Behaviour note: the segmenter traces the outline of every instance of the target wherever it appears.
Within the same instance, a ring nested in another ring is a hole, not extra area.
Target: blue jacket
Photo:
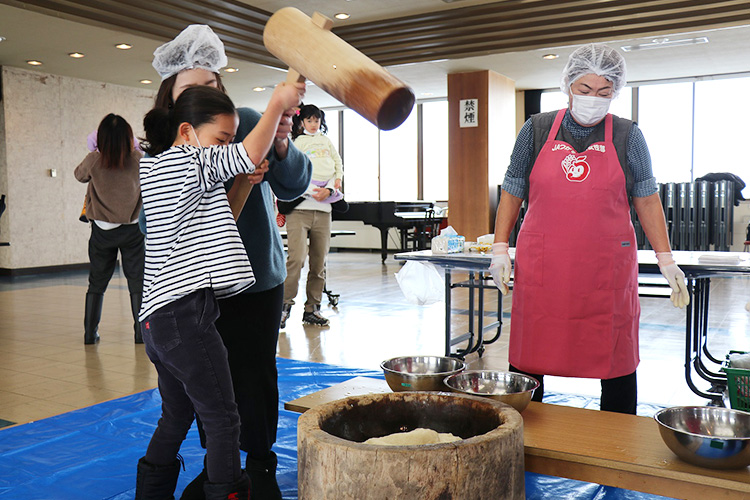
[[[290,139],[287,157],[280,161],[273,147],[269,156],[269,171],[265,174],[263,182],[254,186],[237,221],[237,225],[256,278],[256,283],[244,293],[251,293],[265,291],[282,284],[286,277],[286,267],[283,246],[276,221],[273,195],[282,200],[286,201],[295,199],[304,193],[311,181],[312,164],[307,156],[294,146]],[[235,142],[241,142],[256,125],[261,117],[259,113],[249,108],[238,108],[240,120]],[[231,186],[232,180],[225,184],[228,191]]]

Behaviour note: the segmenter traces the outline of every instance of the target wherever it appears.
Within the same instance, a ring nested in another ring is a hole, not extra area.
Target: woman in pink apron
[[[639,362],[638,333],[639,314],[637,248],[629,211],[631,202],[635,208],[664,275],[673,289],[672,302],[682,308],[690,301],[682,272],[673,261],[663,212],[643,135],[633,122],[608,114],[609,104],[625,84],[625,61],[619,53],[603,44],[590,44],[573,51],[563,72],[561,89],[571,97],[568,109],[534,115],[524,125],[519,134],[505,179],[496,221],[491,271],[496,285],[505,295],[511,267],[507,243],[524,198],[529,205],[517,240],[509,354],[510,370],[534,375],[542,383],[533,398],[540,402],[543,396],[543,374],[602,379],[601,410],[635,414],[637,398],[636,371]]]

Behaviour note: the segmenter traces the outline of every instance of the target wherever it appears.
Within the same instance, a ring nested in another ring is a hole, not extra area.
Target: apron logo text
[[[586,155],[577,156],[572,154],[569,154],[562,160],[561,165],[568,181],[575,182],[583,182],[588,176],[590,172],[590,167],[586,160]]]
[[[574,149],[569,145],[564,143],[558,142],[556,142],[552,147],[551,151],[564,150],[570,151],[574,151]]]

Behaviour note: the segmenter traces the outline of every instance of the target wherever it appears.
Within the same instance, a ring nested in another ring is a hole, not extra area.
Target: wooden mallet
[[[264,43],[268,51],[290,67],[287,82],[306,78],[345,105],[357,112],[381,130],[391,130],[402,124],[410,114],[415,101],[414,93],[408,86],[371,59],[331,32],[332,21],[318,12],[311,18],[296,8],[286,6],[273,14],[266,23],[263,35]]]

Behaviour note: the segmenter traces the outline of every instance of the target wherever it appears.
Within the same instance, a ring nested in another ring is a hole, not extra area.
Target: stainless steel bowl
[[[750,413],[731,409],[715,407],[687,406],[667,408],[659,411],[654,417],[658,424],[661,436],[665,443],[678,457],[687,462],[698,466],[716,469],[734,469],[747,467],[750,463]]]
[[[391,389],[395,392],[404,391],[444,391],[443,379],[447,376],[462,371],[465,367],[464,361],[450,357],[428,356],[407,356],[389,359],[382,362],[381,367],[384,372],[386,381]]]
[[[504,402],[514,407],[517,411],[521,412],[528,406],[534,390],[539,387],[539,381],[529,376],[517,373],[491,370],[469,370],[445,378],[444,384],[453,391],[472,395],[485,396]]]

